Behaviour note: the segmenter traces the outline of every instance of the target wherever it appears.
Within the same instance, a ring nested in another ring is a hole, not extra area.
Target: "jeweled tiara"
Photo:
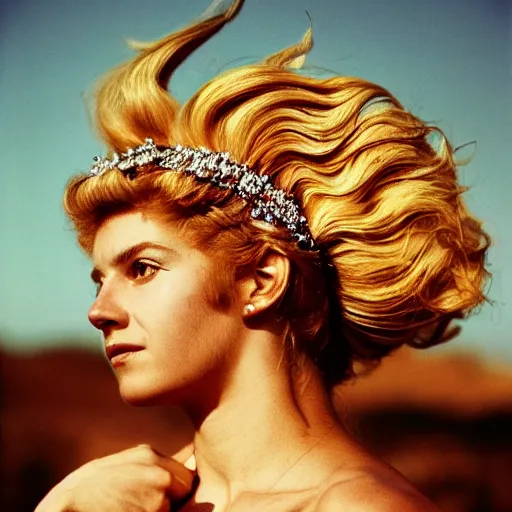
[[[286,195],[284,191],[273,186],[268,175],[259,175],[247,166],[239,164],[231,160],[228,152],[213,152],[204,148],[192,148],[179,145],[173,146],[156,146],[152,139],[146,139],[145,143],[120,155],[116,153],[109,159],[96,156],[89,173],[95,177],[111,169],[117,169],[126,174],[132,176],[138,167],[152,164],[170,171],[180,171],[193,176],[198,180],[211,183],[220,188],[230,189],[249,204],[251,208],[251,217],[256,220],[262,220],[272,225],[286,227],[301,249],[313,251],[317,248],[309,229],[306,218],[301,213],[300,206],[294,198]]]

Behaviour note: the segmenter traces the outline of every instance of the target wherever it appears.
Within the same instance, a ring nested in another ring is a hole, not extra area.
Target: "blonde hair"
[[[227,191],[150,165],[131,181],[115,170],[94,178],[75,176],[65,189],[64,208],[75,227],[81,247],[90,254],[97,229],[111,214],[138,209],[174,220],[189,238],[206,250],[209,243],[233,271],[226,273],[226,285],[270,249],[289,256],[294,273],[280,310],[291,326],[287,344],[297,346],[317,362],[329,387],[353,375],[354,362],[375,362],[404,344],[425,348],[453,337],[457,331],[448,327],[452,319],[465,317],[486,299],[483,289],[486,280],[485,255],[491,241],[460,198],[465,189],[459,185],[452,147],[438,128],[430,126],[405,110],[387,90],[359,78],[338,76],[321,80],[294,72],[312,45],[311,29],[300,43],[271,56],[261,63],[232,69],[212,79],[181,106],[166,89],[173,71],[196,49],[236,15],[243,0],[235,0],[225,12],[202,20],[155,43],[137,46],[140,53],[131,61],[113,70],[97,88],[95,119],[100,136],[112,151],[124,151],[151,137],[160,145],[203,146],[215,151],[229,151],[234,159],[272,177],[274,184],[300,200],[320,254],[298,250],[284,229],[251,220],[243,201]],[[440,141],[435,149],[429,141],[434,134]]]

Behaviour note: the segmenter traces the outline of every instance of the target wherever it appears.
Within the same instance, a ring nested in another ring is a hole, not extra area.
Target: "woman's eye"
[[[136,261],[131,265],[130,272],[131,270],[131,275],[134,279],[138,279],[142,278],[142,279],[150,277],[156,273],[158,269],[154,266],[142,261]]]

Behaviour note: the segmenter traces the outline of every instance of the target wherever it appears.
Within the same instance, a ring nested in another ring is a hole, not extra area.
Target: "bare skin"
[[[306,358],[301,368],[292,370],[282,352],[283,325],[271,313],[286,289],[290,268],[287,258],[271,252],[255,265],[254,271],[236,283],[235,295],[229,307],[219,308],[208,296],[217,269],[209,257],[188,245],[171,227],[140,213],[128,213],[107,220],[97,233],[92,257],[96,270],[94,276],[102,285],[88,315],[92,324],[104,333],[106,344],[131,343],[143,348],[114,369],[122,398],[133,405],[181,405],[195,426],[193,467],[200,483],[181,510],[203,512],[287,511],[320,512],[374,511],[429,512],[438,510],[393,469],[370,455],[349,436],[337,418],[316,366]],[[191,473],[164,456],[148,456],[146,449],[124,452],[104,462],[83,466],[53,490],[52,505],[38,507],[37,512],[77,511],[160,512],[192,489]],[[95,491],[94,509],[87,506],[84,496],[91,496],[88,490]],[[148,241],[168,249],[139,247]]]
[[[103,510],[111,512],[168,512],[172,501],[177,502],[191,491],[194,473],[176,460],[158,453],[147,445],[141,445],[136,447],[87,463],[69,475],[50,491],[34,512],[69,511],[84,511]]]

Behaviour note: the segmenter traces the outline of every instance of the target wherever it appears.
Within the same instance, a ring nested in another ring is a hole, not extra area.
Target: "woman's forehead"
[[[144,213],[138,211],[115,215],[105,220],[97,230],[91,255],[93,260],[109,259],[133,247],[137,247],[141,250],[152,245],[175,250],[184,246],[182,238],[172,226]]]

